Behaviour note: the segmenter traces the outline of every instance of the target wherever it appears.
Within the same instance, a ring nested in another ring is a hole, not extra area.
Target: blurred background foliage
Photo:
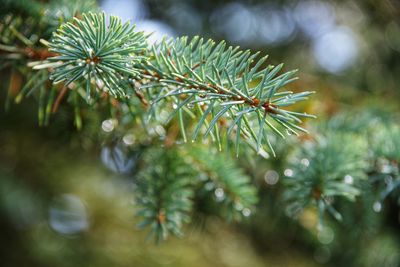
[[[209,151],[180,143],[177,139],[178,131],[177,125],[154,126],[154,136],[147,136],[138,128],[122,131],[126,125],[117,125],[108,112],[86,112],[82,131],[75,130],[73,113],[62,104],[48,127],[38,128],[36,101],[29,100],[0,111],[0,185],[1,266],[309,266],[400,266],[400,226],[399,191],[400,130],[399,126],[400,68],[400,2],[393,0],[326,1],[312,0],[253,1],[193,0],[101,0],[99,4],[101,9],[136,23],[139,29],[154,33],[151,38],[155,41],[163,36],[200,35],[270,54],[269,61],[274,64],[284,62],[286,69],[300,68],[299,79],[294,85],[301,89],[318,91],[316,95],[300,108],[320,117],[306,125],[312,133],[299,139],[291,138],[288,143],[274,142],[278,157],[266,159],[248,153],[232,164],[240,168],[234,175],[247,175],[257,187],[259,200],[256,210],[239,209],[246,219],[239,223],[224,223],[220,217],[221,211],[231,204],[222,186],[211,179],[207,170],[192,169],[211,189],[197,194],[192,222],[186,227],[184,239],[173,237],[157,247],[146,240],[146,233],[134,227],[139,221],[134,215],[141,200],[140,195],[132,195],[138,170],[162,162],[166,157],[198,158],[206,163]],[[357,184],[359,191],[349,190],[357,202],[341,200],[324,199],[313,205],[295,195],[300,207],[293,207],[285,189],[291,187],[296,190],[296,178],[301,179],[318,196],[313,185],[317,182],[320,187],[329,187],[342,177],[347,185]],[[16,1],[2,0],[1,14],[19,11],[29,13],[40,7],[40,1]],[[10,72],[1,72],[1,101],[8,104],[7,93],[23,81],[18,74]],[[53,28],[41,35],[47,38],[60,20],[69,19],[67,12],[60,11],[70,1],[53,1],[55,7],[45,11],[46,16],[54,17]],[[347,172],[337,177],[332,163],[352,162]],[[222,153],[222,163],[209,167],[221,171],[216,175],[225,176],[219,165],[235,159]],[[90,0],[67,10],[94,10]],[[312,173],[326,171],[323,180],[314,181]],[[177,142],[168,156],[161,144],[171,145]],[[148,179],[154,179],[154,173],[139,172]],[[347,157],[338,159],[334,155],[345,151]],[[142,152],[151,144],[152,154]],[[321,206],[329,212],[325,215],[320,215]],[[327,139],[332,145],[315,145],[323,144]],[[8,29],[1,29],[4,38]],[[207,195],[213,196],[215,201],[210,201]],[[360,153],[364,161],[359,165]],[[17,24],[30,22],[21,20]]]

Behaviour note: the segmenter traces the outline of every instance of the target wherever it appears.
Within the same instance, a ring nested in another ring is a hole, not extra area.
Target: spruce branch
[[[250,139],[253,146],[259,153],[262,148],[262,143],[266,142],[272,150],[266,128],[267,127],[278,135],[284,137],[282,131],[278,126],[291,133],[298,134],[298,131],[308,132],[296,124],[301,123],[301,118],[312,118],[316,116],[285,110],[281,108],[306,99],[312,92],[296,93],[280,90],[286,85],[297,79],[294,75],[296,71],[291,71],[278,75],[284,65],[262,67],[267,58],[266,56],[255,62],[258,53],[252,54],[249,50],[243,51],[236,47],[227,47],[224,41],[217,44],[212,40],[207,41],[197,36],[190,40],[186,37],[174,39],[165,39],[160,43],[152,46],[148,61],[141,63],[143,77],[152,81],[144,86],[144,88],[152,87],[161,91],[153,101],[154,105],[167,98],[174,98],[177,106],[175,112],[180,115],[181,109],[185,107],[196,107],[200,118],[196,125],[192,135],[192,140],[195,141],[203,127],[203,138],[213,133],[217,140],[221,140],[218,122],[228,119],[230,123],[225,132],[229,135],[236,129],[235,138],[236,150],[238,154],[240,137],[244,136]],[[181,125],[181,129],[185,129],[185,125]]]
[[[177,114],[183,140],[187,140],[186,114],[196,121],[190,140],[195,141],[201,133],[204,139],[211,135],[221,149],[223,139],[232,140],[238,156],[240,142],[243,137],[259,154],[264,154],[264,143],[274,153],[270,141],[270,131],[284,138],[284,133],[297,134],[308,131],[299,126],[303,118],[314,118],[315,116],[305,113],[291,111],[283,108],[307,99],[313,92],[293,93],[282,88],[297,79],[294,75],[297,71],[281,72],[283,65],[263,67],[267,57],[256,60],[259,54],[240,50],[239,47],[228,47],[224,42],[216,43],[212,40],[205,40],[197,36],[190,40],[186,37],[171,39],[166,38],[161,42],[152,46],[148,46],[144,32],[137,32],[127,23],[123,24],[119,18],[111,16],[109,25],[106,25],[105,14],[82,14],[82,19],[74,18],[74,21],[62,25],[48,45],[50,51],[59,55],[33,66],[35,69],[48,68],[53,70],[50,76],[54,83],[63,82],[67,85],[76,82],[83,82],[88,99],[93,89],[108,92],[115,97],[138,96],[145,107],[149,101],[153,106],[148,114],[157,115],[156,109],[162,101],[173,102],[176,107],[169,117],[170,120]],[[193,106],[196,110],[190,111]]]
[[[136,176],[137,186],[135,191],[137,204],[139,205],[139,209],[136,214],[141,220],[138,227],[142,229],[150,226],[149,237],[155,237],[157,242],[164,240],[171,234],[178,236],[182,236],[182,226],[190,221],[190,213],[192,208],[193,188],[193,174],[190,168],[185,165],[184,161],[176,150],[159,150],[155,149],[146,152],[143,162],[146,167]]]
[[[251,181],[250,177],[246,175],[231,161],[225,156],[210,152],[210,149],[194,146],[189,150],[169,148],[164,150],[158,149],[148,149],[141,160],[142,169],[135,178],[136,182],[135,193],[138,210],[136,214],[140,219],[139,228],[150,228],[150,237],[155,237],[156,241],[164,240],[170,235],[183,236],[183,226],[190,221],[194,199],[201,199],[205,196],[216,201],[211,206],[215,206],[218,214],[229,220],[239,220],[250,215],[253,211],[258,200],[257,191]]]
[[[384,158],[395,163],[400,163],[400,126],[396,124],[391,125],[387,125],[383,124],[384,125],[379,125],[380,127],[372,133],[371,139],[372,145],[373,150],[376,157]]]
[[[188,156],[189,156],[187,160],[199,174],[200,182],[204,192],[210,192],[214,196],[217,203],[218,214],[222,215],[229,220],[239,220],[250,215],[254,211],[256,203],[258,202],[257,189],[252,183],[250,177],[243,172],[228,156],[214,153],[208,149],[194,148],[187,152]],[[210,197],[208,193],[206,197]]]
[[[59,54],[58,56],[50,57],[47,62],[34,67],[35,69],[54,67],[54,71],[51,73],[50,78],[54,83],[63,82],[67,85],[78,80],[87,80],[85,85],[87,97],[90,98],[92,78],[96,81],[100,81],[105,85],[101,89],[106,90],[115,96],[126,96],[126,90],[124,86],[129,76],[136,76],[139,72],[133,66],[143,58],[139,55],[145,50],[146,46],[145,37],[143,33],[134,31],[134,27],[127,22],[123,25],[120,18],[113,16],[110,17],[109,25],[107,27],[105,13],[97,14],[90,13],[82,15],[82,19],[74,18],[74,22],[69,22],[61,26],[53,36],[52,40],[49,44],[49,51]]]
[[[390,195],[397,198],[400,205],[400,141],[399,137],[400,135],[400,126],[395,124],[387,125],[384,123],[371,134],[371,145],[374,157],[374,162],[373,171],[371,182],[378,185],[380,192],[379,202],[383,201]]]
[[[315,142],[308,142],[295,154],[296,160],[291,167],[293,174],[291,177],[287,177],[284,181],[286,187],[284,197],[288,204],[288,214],[295,215],[302,212],[306,207],[315,206],[318,210],[321,223],[324,212],[327,211],[336,219],[341,220],[342,216],[333,206],[334,199],[338,197],[342,197],[353,202],[361,192],[361,182],[367,178],[366,173],[368,167],[366,154],[368,147],[365,139],[354,134],[331,132],[329,131],[324,134],[317,137]]]

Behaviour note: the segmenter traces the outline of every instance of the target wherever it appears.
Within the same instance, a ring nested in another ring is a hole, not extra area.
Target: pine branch
[[[58,56],[50,57],[49,62],[33,67],[36,69],[54,67],[53,71],[50,78],[54,83],[63,82],[66,86],[80,79],[86,79],[86,93],[88,98],[90,98],[92,79],[96,81],[100,81],[104,84],[103,89],[115,96],[125,96],[127,79],[124,75],[129,75],[136,76],[139,71],[132,66],[143,59],[138,54],[143,53],[146,47],[145,38],[143,32],[135,32],[133,27],[129,25],[129,22],[122,24],[121,20],[115,16],[111,16],[109,26],[106,25],[105,13],[97,14],[89,13],[82,16],[82,20],[75,18],[74,23],[69,22],[60,27],[49,44],[49,51],[59,54]]]
[[[135,195],[139,208],[137,215],[141,220],[138,228],[151,228],[149,237],[154,237],[158,241],[164,240],[171,234],[178,236],[183,236],[182,227],[190,221],[194,196],[206,193],[208,199],[214,199],[217,206],[218,214],[230,220],[239,220],[244,217],[248,217],[254,211],[254,206],[257,202],[257,189],[250,183],[250,178],[241,171],[233,162],[223,155],[211,154],[209,149],[193,147],[190,151],[177,149],[149,149],[141,161],[142,169],[136,177]],[[208,196],[211,191],[215,198]]]
[[[233,160],[225,155],[217,154],[214,153],[208,149],[193,148],[187,152],[189,156],[188,160],[191,166],[199,173],[200,181],[204,190],[213,194],[217,203],[218,214],[222,215],[229,220],[239,220],[250,215],[255,210],[255,205],[258,201],[257,191],[255,187],[251,182],[251,178],[247,175],[243,173],[243,170],[236,166]]]
[[[143,163],[146,167],[139,174],[136,178],[137,186],[135,191],[137,203],[140,207],[136,215],[142,219],[141,223],[137,226],[142,229],[146,227],[150,227],[149,237],[155,237],[157,242],[164,240],[171,234],[182,236],[182,228],[184,223],[188,223],[190,219],[189,215],[192,209],[193,187],[192,187],[194,180],[190,178],[194,175],[193,174],[180,156],[176,150],[159,150],[155,149],[147,152]]]
[[[390,195],[398,198],[398,203],[400,203],[400,138],[399,140],[400,132],[400,127],[395,124],[386,125],[385,123],[375,129],[371,134],[371,146],[374,158],[373,174],[371,180],[372,183],[377,184],[380,192],[379,202],[383,201]]]
[[[395,124],[391,125],[386,125],[382,125],[372,133],[371,140],[374,153],[376,157],[386,158],[387,159],[399,163],[400,161],[400,138],[399,140],[400,132],[400,126]]]
[[[28,96],[33,96],[37,98],[39,104],[38,111],[38,115],[39,125],[47,125],[50,120],[51,114],[57,110],[62,98],[57,97],[58,101],[54,102],[54,96],[65,96],[66,90],[70,87],[76,87],[78,84],[65,87],[51,84],[48,80],[49,76],[48,70],[43,70],[32,72],[30,65],[33,61],[44,60],[57,55],[40,45],[38,36],[45,38],[49,38],[51,32],[57,28],[61,22],[72,19],[73,16],[79,15],[78,7],[80,11],[96,10],[94,0],[85,1],[84,4],[77,0],[67,1],[50,0],[45,3],[38,1],[30,1],[28,4],[26,1],[16,0],[14,1],[6,1],[2,7],[0,13],[0,69],[6,68],[11,69],[11,73],[16,73],[22,77],[22,83],[18,87],[11,78],[9,88],[14,88],[12,94],[8,94],[7,98],[6,109],[13,99],[15,103],[20,103],[22,99]],[[78,112],[78,107],[74,106],[74,110]],[[70,102],[79,103],[79,100]],[[74,121],[79,121],[77,116]]]
[[[279,130],[276,124],[281,126],[290,133],[298,134],[297,131],[308,132],[296,124],[301,122],[301,118],[314,118],[313,115],[288,111],[281,108],[306,99],[312,92],[294,93],[290,91],[277,91],[296,79],[293,75],[296,71],[289,72],[278,75],[283,65],[262,67],[267,57],[262,58],[253,66],[254,61],[258,54],[253,54],[249,51],[242,51],[237,47],[227,47],[223,41],[217,45],[211,40],[205,41],[199,37],[194,37],[190,42],[186,36],[178,39],[167,39],[152,48],[149,60],[140,66],[144,69],[142,76],[155,82],[143,86],[147,88],[152,86],[157,89],[161,87],[166,92],[156,96],[154,104],[166,98],[175,98],[178,104],[176,112],[180,111],[182,107],[197,106],[200,117],[192,136],[192,140],[196,140],[202,127],[205,129],[204,138],[213,132],[217,136],[217,140],[221,140],[220,133],[217,123],[229,116],[231,122],[227,130],[228,135],[236,128],[236,150],[238,154],[240,136],[245,136],[251,139],[257,151],[260,152],[263,142],[270,143],[264,126],[284,138],[283,130]],[[182,124],[180,128],[186,128]]]
[[[340,197],[353,201],[361,193],[360,189],[361,181],[366,179],[367,161],[367,144],[366,140],[353,134],[338,133],[327,131],[324,136],[318,136],[316,141],[311,143],[307,143],[297,152],[296,157],[297,161],[292,164],[293,175],[284,180],[286,191],[284,197],[289,204],[288,207],[289,214],[295,215],[301,212],[308,206],[314,206],[318,209],[321,223],[323,214],[326,210],[338,220],[342,218],[339,212],[334,209],[333,202],[335,198]]]
[[[146,36],[141,32],[137,32],[128,23],[122,24],[120,19],[110,16],[110,25],[106,25],[104,13],[98,14],[83,14],[82,19],[75,18],[73,23],[64,24],[54,35],[49,45],[51,52],[60,54],[34,66],[35,69],[49,68],[53,69],[51,77],[55,83],[63,81],[66,85],[76,82],[84,82],[86,91],[86,98],[90,97],[91,91],[106,91],[116,97],[146,96],[151,100],[152,106],[150,114],[156,114],[155,109],[162,100],[172,101],[176,107],[170,118],[177,113],[183,139],[186,140],[185,112],[194,118],[199,117],[191,137],[194,142],[202,131],[203,138],[214,136],[219,148],[224,137],[233,138],[237,155],[239,151],[239,144],[243,136],[258,153],[264,152],[263,146],[266,142],[271,151],[268,130],[284,138],[284,130],[289,134],[308,131],[298,125],[305,118],[314,118],[315,116],[283,109],[307,98],[312,92],[292,93],[281,88],[297,79],[294,75],[296,70],[280,74],[283,65],[262,67],[267,57],[255,61],[258,54],[240,50],[239,47],[227,47],[224,42],[217,44],[211,40],[205,41],[198,36],[189,41],[187,37],[167,39],[147,49]],[[196,112],[189,111],[191,107],[197,107]],[[143,105],[148,101],[141,97]],[[137,94],[141,89],[146,94]]]
[[[391,112],[387,112],[375,107],[370,107],[368,110],[364,111],[358,116],[356,121],[352,116],[353,112],[361,112],[357,111],[339,113],[329,120],[326,126],[332,131],[350,133],[356,134],[368,140],[369,150],[370,151],[369,158],[370,165],[367,172],[369,176],[369,184],[379,196],[374,196],[377,205],[384,201],[389,196],[400,197],[400,141],[398,137],[400,134],[400,128],[398,125],[398,118]]]

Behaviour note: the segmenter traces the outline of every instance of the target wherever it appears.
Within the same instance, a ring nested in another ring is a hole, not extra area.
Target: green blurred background
[[[13,105],[8,112],[0,110],[0,266],[9,266],[256,266],[400,266],[400,211],[394,200],[383,211],[371,202],[366,209],[349,204],[349,211],[359,210],[368,217],[366,225],[333,223],[320,232],[315,231],[317,217],[312,209],[306,212],[296,221],[288,218],[279,199],[281,187],[279,178],[285,174],[285,163],[278,158],[268,160],[258,159],[241,164],[264,190],[259,209],[242,224],[227,223],[217,217],[197,215],[187,228],[184,239],[172,238],[158,246],[146,240],[146,233],[135,229],[134,179],[125,173],[134,172],[138,154],[124,155],[122,150],[110,152],[110,147],[98,145],[109,130],[100,116],[90,116],[86,128],[79,133],[73,126],[73,117],[63,109],[48,127],[38,128],[35,101],[26,101],[19,105]],[[349,118],[355,121],[372,111],[382,114],[399,114],[400,78],[400,2],[395,0],[325,1],[310,0],[300,1],[146,0],[104,0],[99,2],[102,9],[137,24],[139,29],[156,32],[151,39],[157,41],[163,36],[199,35],[219,40],[225,39],[232,44],[269,54],[271,64],[284,62],[287,70],[298,68],[300,80],[295,85],[300,89],[317,91],[316,95],[304,105],[304,109],[319,116],[321,122],[340,112],[345,112]],[[9,74],[2,73],[3,87],[8,87]],[[4,104],[7,90],[1,90],[1,99]],[[121,158],[117,161],[111,157],[113,153]],[[363,232],[363,238],[359,240],[358,230]]]

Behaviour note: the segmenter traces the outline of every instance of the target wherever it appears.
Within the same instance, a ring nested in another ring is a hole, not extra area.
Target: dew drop
[[[134,144],[136,138],[135,137],[133,134],[126,134],[123,138],[123,140],[124,144],[129,146],[130,145]]]
[[[92,48],[88,48],[87,51],[91,57],[93,54],[93,49]]]
[[[265,182],[270,185],[274,185],[278,182],[279,178],[279,174],[275,171],[274,170],[270,170],[265,173],[264,178]]]
[[[345,174],[344,181],[346,184],[353,184],[354,179],[353,178],[351,175],[347,174],[346,176]]]
[[[214,188],[214,183],[212,182],[207,182],[204,186],[205,190],[210,191]]]
[[[216,196],[217,200],[222,201],[225,195],[225,194],[224,190],[221,188],[216,188],[214,192],[215,196]]]
[[[373,204],[373,207],[372,207],[374,211],[378,213],[382,210],[382,206],[381,202],[377,201]]]
[[[285,169],[284,171],[284,175],[287,177],[292,177],[293,175],[293,170],[291,169]]]
[[[242,211],[244,207],[243,206],[240,202],[236,202],[234,205],[235,209],[238,211]]]
[[[251,215],[251,210],[248,208],[244,208],[242,211],[243,216],[248,217]]]
[[[111,119],[107,119],[102,122],[102,127],[103,131],[108,132],[110,132],[114,130],[115,125],[113,120]]]
[[[302,160],[301,158],[301,164],[305,166],[306,167],[308,167],[310,164],[309,160],[307,158],[303,158]]]

